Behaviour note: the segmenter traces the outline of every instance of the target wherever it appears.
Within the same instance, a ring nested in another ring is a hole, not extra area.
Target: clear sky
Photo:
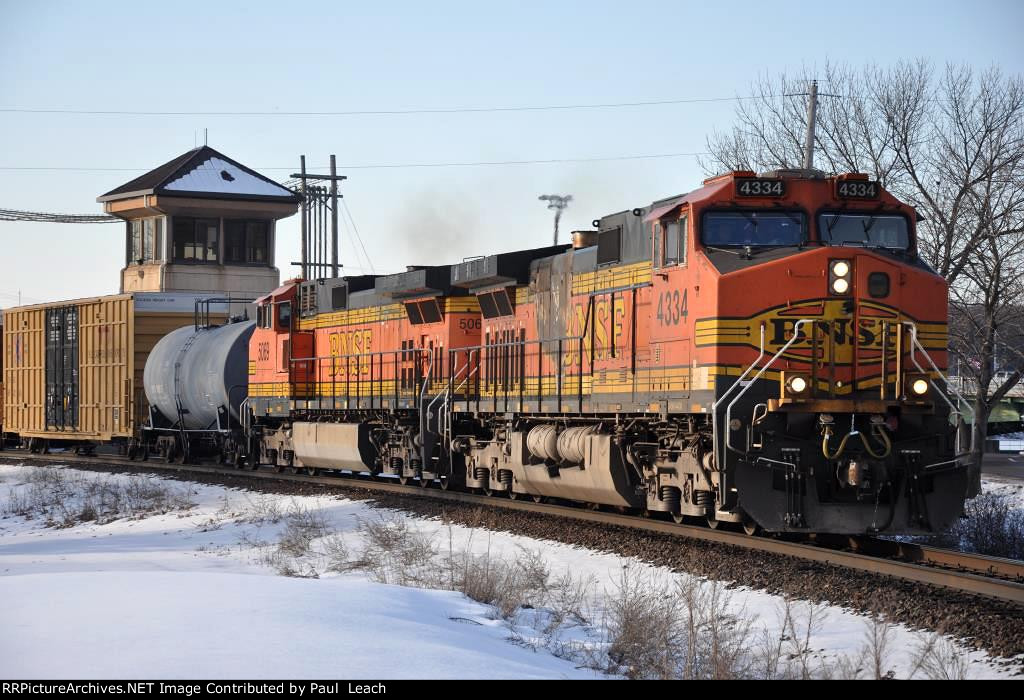
[[[0,107],[126,111],[356,111],[564,105],[728,97],[746,94],[754,77],[836,62],[889,64],[903,58],[925,58],[1024,73],[1024,4],[1021,0],[802,2],[641,2],[299,2],[73,2],[0,0]],[[701,152],[710,131],[730,126],[734,105],[727,101],[640,107],[479,113],[339,116],[124,116],[0,112],[0,208],[99,214],[96,196],[193,147],[209,129],[209,145],[273,178],[285,179],[305,153],[312,167],[325,167],[332,152],[342,166],[574,159]],[[398,271],[407,264],[453,262],[469,256],[548,244],[552,219],[538,194],[573,194],[562,229],[587,228],[593,218],[691,189],[704,177],[694,156],[634,160],[466,167],[343,168],[343,191],[376,272]],[[14,305],[19,290],[25,303],[116,292],[123,255],[123,226],[0,223],[0,307]],[[284,277],[299,254],[296,217],[280,223],[277,258]],[[343,230],[342,255],[348,274],[362,273],[368,265]],[[28,167],[84,170],[13,170]]]

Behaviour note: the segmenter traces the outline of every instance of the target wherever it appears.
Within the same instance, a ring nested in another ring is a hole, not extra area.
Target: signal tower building
[[[297,212],[301,199],[295,192],[205,145],[184,154],[96,198],[106,212],[125,221],[124,266],[121,272],[120,292],[173,292],[190,296],[257,297],[278,287],[281,277],[274,258],[276,222]]]

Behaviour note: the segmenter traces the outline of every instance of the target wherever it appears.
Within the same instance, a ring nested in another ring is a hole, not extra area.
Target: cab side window
[[[666,224],[665,229],[665,251],[664,262],[665,266],[677,264],[678,260],[679,230],[679,221],[673,221]]]
[[[290,330],[291,324],[291,302],[284,302],[277,305],[277,326],[278,330]]]
[[[670,265],[685,264],[687,255],[687,216],[683,216],[679,220],[670,222],[665,226],[665,248],[664,265]]]

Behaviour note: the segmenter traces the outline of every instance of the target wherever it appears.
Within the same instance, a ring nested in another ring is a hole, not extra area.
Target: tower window
[[[163,218],[149,218],[129,222],[129,241],[128,264],[135,264],[140,262],[148,262],[161,259],[162,228]]]
[[[198,219],[182,217],[174,217],[173,234],[174,260],[180,262],[196,262],[217,263],[219,256],[219,221],[215,219]]]
[[[235,264],[247,264],[266,265],[269,261],[268,249],[269,241],[268,230],[270,225],[264,220],[225,220],[225,262]]]

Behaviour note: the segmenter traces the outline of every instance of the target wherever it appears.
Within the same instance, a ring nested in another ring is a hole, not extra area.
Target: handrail
[[[969,408],[970,404],[966,400],[960,393],[949,379],[938,367],[927,351],[919,341],[917,335],[917,328],[914,322],[904,320],[902,323],[910,328],[912,343],[928,361],[932,368],[943,380],[948,388],[952,389],[959,401]],[[918,371],[929,376],[929,382],[943,398],[955,414],[962,415],[948,398],[945,391],[941,391],[929,374],[920,364],[917,360],[916,355],[913,351],[910,354],[911,359]]]
[[[468,376],[459,387],[452,389],[451,385],[458,377],[462,372],[470,366],[473,351],[470,351],[467,363],[450,377],[449,386],[444,389],[437,394],[428,406],[428,411],[432,408],[435,402],[441,397],[451,392],[458,391],[458,389],[462,387],[468,379]],[[460,348],[456,350],[463,350]]]
[[[428,466],[425,459],[426,455],[426,431],[427,417],[422,405],[426,391],[429,385],[431,373],[433,369],[435,348],[429,349],[430,359],[420,392],[419,400],[416,408],[419,413],[420,419],[420,429],[419,433],[421,454],[423,458],[423,468],[425,471]]]
[[[741,384],[750,372],[761,360],[765,354],[765,325],[762,321],[760,325],[760,352],[758,356],[733,384],[725,391],[721,397],[712,404],[712,429],[713,453],[715,464],[715,469],[720,470],[719,454],[718,447],[719,441],[717,423],[717,410],[719,406],[732,392],[736,388]]]
[[[323,355],[300,358],[289,358],[291,363],[315,361],[334,359],[361,358],[372,356],[397,355],[405,353],[427,353],[430,351],[426,348],[410,348],[405,350],[389,350],[354,353],[343,355]]]
[[[314,396],[320,397],[317,388],[323,361],[331,360],[332,385],[339,369],[344,369],[347,378],[351,376],[352,358],[360,361],[356,364],[357,374],[357,396],[359,386],[358,371],[367,365],[362,361],[367,360],[372,373],[375,358],[381,360],[375,364],[381,369],[381,375],[377,380],[383,384],[384,357],[391,357],[395,359],[395,363],[410,361],[414,362],[422,361],[423,355],[429,353],[428,348],[413,348],[404,349],[376,351],[338,355],[322,355],[300,358],[289,358],[289,364],[294,365],[301,363],[313,363],[312,378],[307,378],[304,383],[312,385]],[[399,356],[410,353],[414,356],[412,360],[401,360]],[[396,373],[392,380],[396,385],[396,399],[399,378],[396,368]],[[371,391],[373,378],[371,373]],[[417,390],[413,386],[412,391]]]
[[[727,428],[731,419],[731,409],[742,397],[760,378],[800,337],[799,329],[803,324],[814,323],[814,319],[800,319],[793,326],[793,337],[778,350],[771,358],[743,388],[729,404],[726,409],[725,424]],[[727,429],[725,434],[725,447],[730,450],[737,451],[731,444],[730,431]],[[716,456],[716,467],[724,472],[724,468],[719,467]],[[739,379],[730,389],[739,384]],[[748,370],[752,368],[753,364]]]
[[[792,337],[772,355],[766,364],[748,381],[744,380],[765,356],[764,343],[764,325],[761,326],[761,352],[758,356],[712,406],[713,450],[716,470],[721,474],[720,487],[726,492],[726,471],[721,461],[721,447],[728,451],[741,452],[731,442],[731,433],[728,428],[731,421],[731,410],[749,390],[778,359],[801,337],[800,330],[801,326],[814,323],[815,319],[800,319],[794,324]],[[952,415],[963,417],[963,415],[944,393],[917,359],[915,350],[920,352],[934,371],[953,391],[959,402],[969,407],[968,402],[950,382],[918,339],[916,323],[905,321],[900,322],[910,328],[911,344],[910,359],[918,371],[929,376],[929,382],[950,408]],[[725,438],[721,439],[718,435],[718,407],[740,387],[743,387],[727,405],[724,420]],[[958,429],[955,448],[958,458],[962,456],[960,440],[960,433]]]
[[[744,380],[765,354],[764,349],[764,323],[761,324],[762,348],[759,356],[741,375],[737,380],[712,407],[713,449],[715,468],[719,474],[719,485],[722,496],[721,501],[724,507],[728,494],[727,470],[724,463],[720,459],[719,444],[720,440],[717,435],[717,408]],[[728,405],[726,409],[725,422],[725,449],[732,449],[730,438],[729,424],[731,419],[731,409],[774,363],[783,354],[800,338],[800,327],[805,324],[814,322],[814,319],[798,319],[794,325],[792,338],[780,348],[752,379],[742,385],[742,389]]]
[[[238,304],[248,305],[255,302],[255,298],[247,297],[234,298],[230,296],[223,297],[196,298],[194,302],[194,330],[197,331],[201,328],[210,328],[211,305],[216,304],[224,304],[227,308],[227,315],[230,321],[231,308],[233,304]],[[245,315],[245,320],[248,320],[248,309],[244,309]]]
[[[431,418],[433,417],[432,409],[436,402],[443,396],[447,396],[451,390],[451,383],[457,378],[457,374],[454,374],[450,379],[449,386],[444,389],[437,394],[428,405],[427,408],[428,417]],[[471,360],[472,350],[470,356],[464,368],[468,368]],[[462,372],[461,368],[458,373]]]
[[[481,368],[481,363],[478,362],[471,370],[463,381],[463,383],[453,390],[452,395],[456,393],[469,383],[471,379],[474,375],[478,374]],[[447,408],[448,401],[446,401],[446,432],[450,434],[451,426],[451,413]],[[467,394],[467,407],[468,405],[468,392]]]
[[[585,371],[585,355],[586,344],[590,339],[586,333],[580,336],[561,336],[557,338],[542,338],[475,345],[466,345],[461,347],[446,349],[449,354],[470,351],[480,351],[479,370],[483,363],[484,350],[489,351],[504,348],[526,348],[536,344],[540,349],[536,355],[527,355],[526,359],[536,357],[538,364],[538,376],[543,376],[543,358],[552,356],[561,357],[561,343],[572,342],[579,343],[580,361],[572,365],[578,373],[566,373],[557,359],[553,360],[557,368],[556,380],[558,388],[556,393],[561,401],[563,385],[561,379],[574,380],[567,385],[574,390],[582,406],[584,378],[595,375],[593,357],[590,357],[590,367]],[[547,343],[559,344],[559,351],[543,349]],[[498,391],[494,398],[498,401]],[[475,370],[470,376],[475,375]],[[541,393],[539,386],[538,395]]]
[[[515,347],[535,344],[554,343],[560,341],[585,341],[589,339],[587,335],[581,336],[564,336],[552,338],[518,340],[507,342],[497,342],[489,344],[482,344],[474,346],[463,346],[455,348],[448,348],[449,353],[463,352],[467,350],[480,350],[489,348],[504,347]]]
[[[246,396],[240,404],[239,407],[239,414],[240,424],[245,434],[250,433],[251,424],[249,407],[250,401],[250,397]]]
[[[467,384],[475,372],[479,370],[479,363],[474,367],[472,361],[475,350],[470,350],[467,354],[466,363],[455,372],[452,372],[447,388],[438,394],[428,407],[428,417],[433,417],[432,408],[437,399],[444,396],[439,424],[442,439],[446,441],[450,453],[451,412],[449,407],[453,396]],[[457,387],[453,386],[456,378],[468,369],[465,377]]]
[[[964,419],[964,415],[949,399],[945,392],[940,389],[927,371],[923,368],[917,360],[914,348],[918,349],[946,385],[946,387],[954,392],[959,402],[963,403],[965,407],[969,409],[970,405],[955,386],[951,383],[949,379],[938,367],[927,351],[919,341],[917,335],[917,327],[914,322],[904,320],[902,323],[910,328],[912,345],[910,356],[911,360],[919,372],[928,376],[928,380],[937,394],[939,394],[951,409],[951,416],[959,416],[960,421]],[[956,431],[955,450],[957,459],[968,453],[962,452],[961,437],[961,431],[958,426]]]

